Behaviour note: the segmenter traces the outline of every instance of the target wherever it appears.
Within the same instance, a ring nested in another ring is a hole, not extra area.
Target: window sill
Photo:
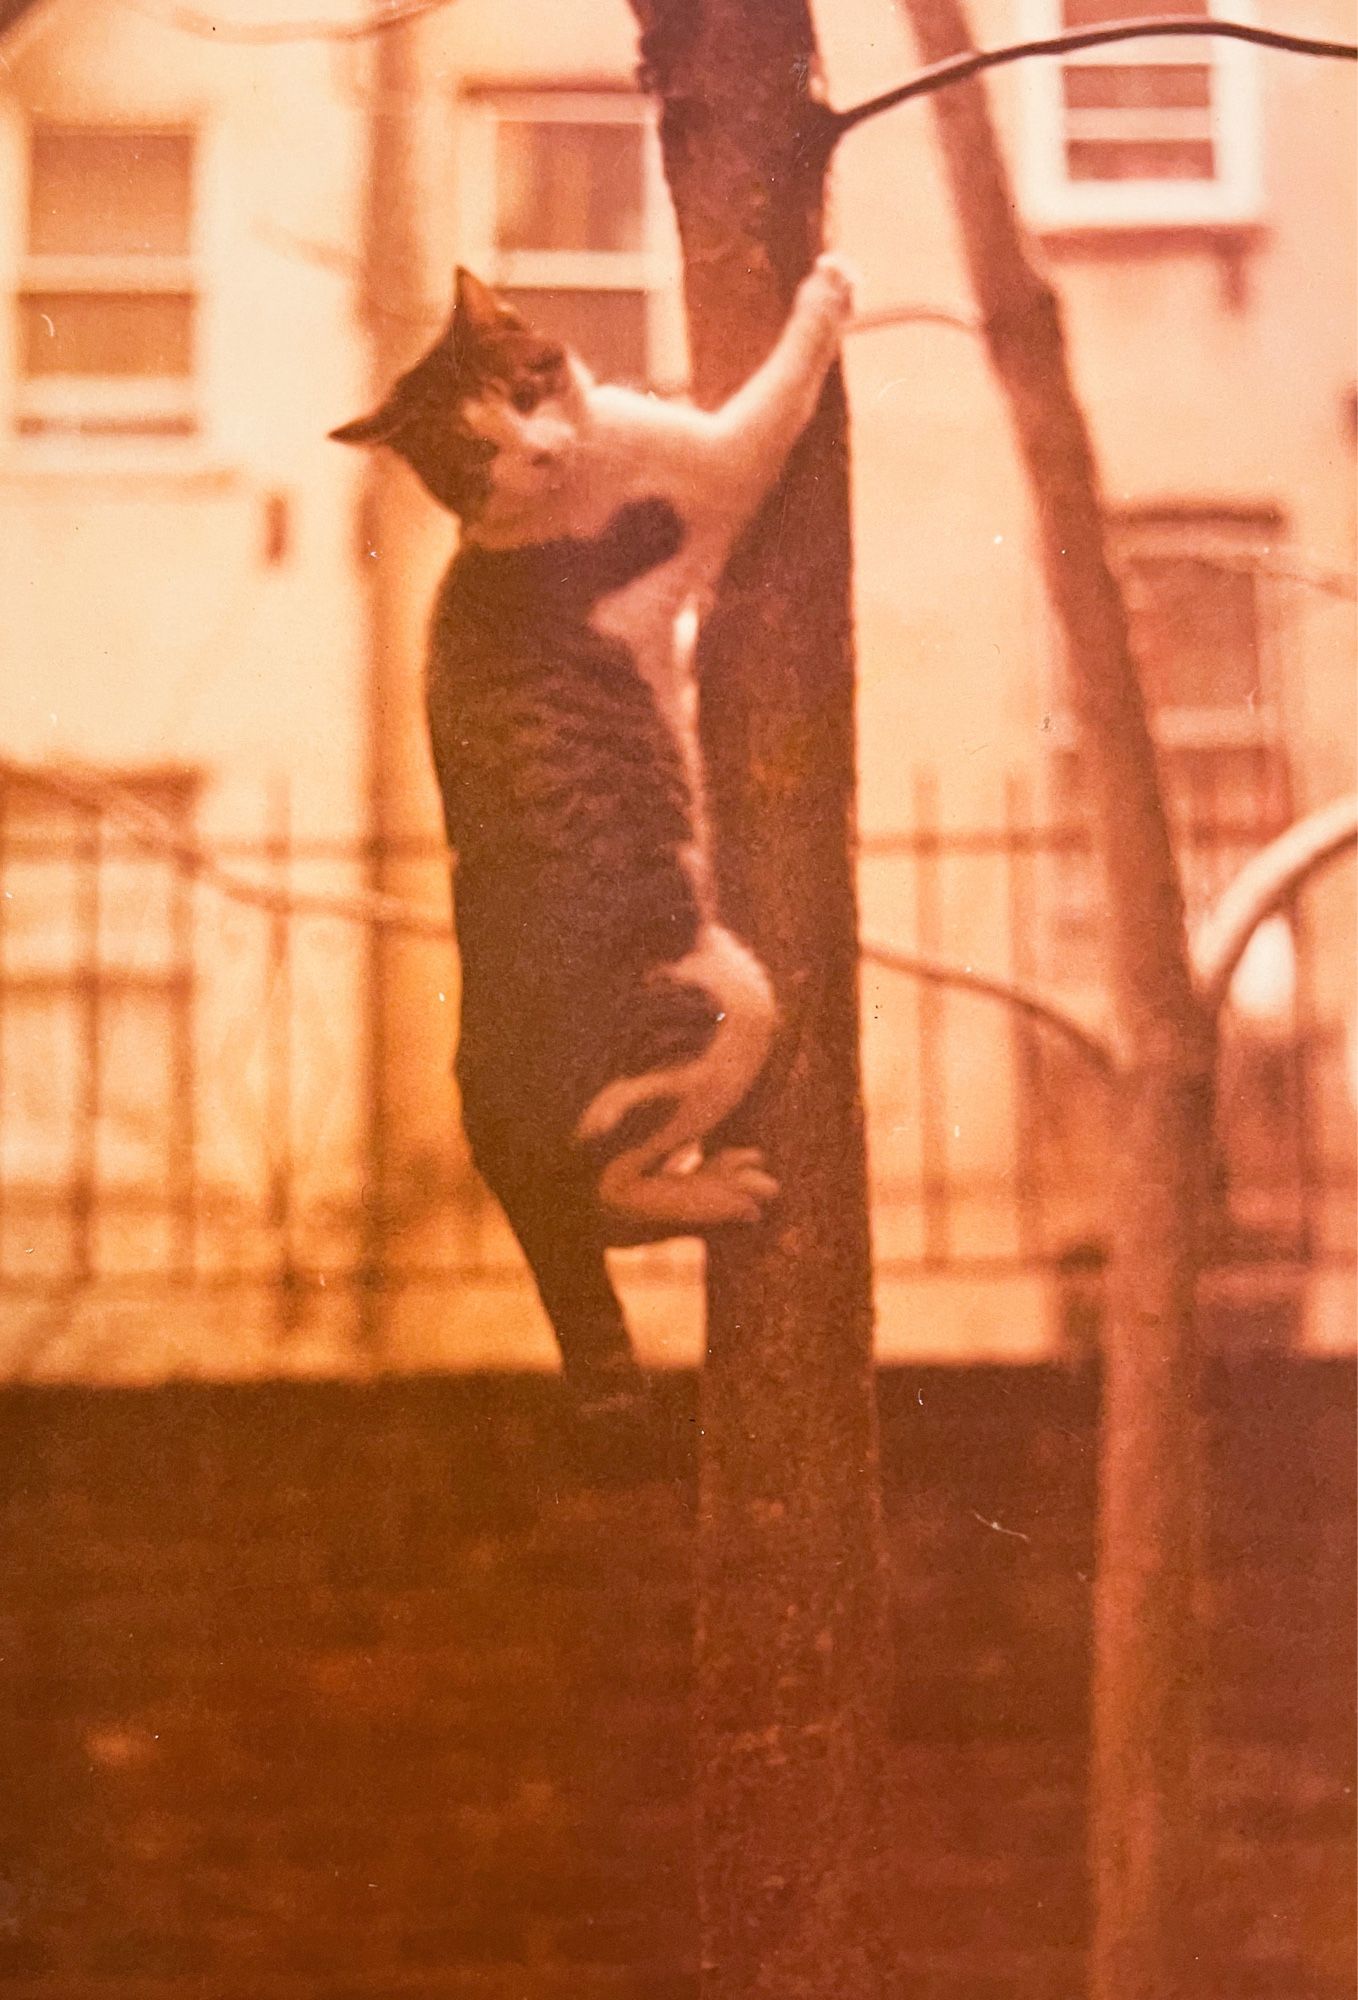
[[[1034,225],[1034,233],[1052,263],[1140,263],[1191,259],[1206,260],[1216,267],[1222,309],[1233,315],[1242,311],[1249,299],[1251,261],[1266,243],[1269,233],[1267,225],[1257,222],[1203,220],[1197,223],[1154,221],[1136,224],[1122,222],[1094,225],[1087,223],[1062,224],[1050,222]]]
[[[1260,248],[1269,234],[1263,222],[1201,220],[1193,222],[1148,219],[1137,223],[1119,221],[1106,223],[1045,221],[1031,225],[1035,236],[1050,254],[1077,257],[1133,258],[1208,254],[1227,260],[1241,259]]]
[[[182,495],[186,490],[204,493],[226,492],[242,482],[241,468],[223,459],[202,439],[150,438],[135,439],[88,436],[77,438],[13,438],[0,442],[0,488],[136,489],[140,494],[157,487]]]

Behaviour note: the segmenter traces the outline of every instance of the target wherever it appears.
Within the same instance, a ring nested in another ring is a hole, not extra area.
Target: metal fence
[[[430,1300],[521,1283],[519,1261],[460,1144],[450,1075],[457,970],[448,936],[446,859],[436,843],[371,844],[294,838],[280,806],[267,838],[206,846],[193,837],[194,786],[175,772],[144,772],[118,783],[7,768],[0,782],[0,1361],[7,1373],[38,1366],[83,1315],[85,1345],[135,1348],[144,1317],[190,1301],[220,1339],[258,1321],[270,1339],[293,1339],[322,1324],[359,1352],[380,1353],[391,1316],[414,1290]],[[968,831],[946,823],[928,777],[916,781],[903,829],[862,841],[859,870],[866,935],[910,956],[909,973],[869,951],[863,974],[864,1053],[879,1268],[885,1275],[1066,1276],[1074,1300],[1100,1259],[1111,1145],[1107,1084],[1081,1041],[984,990],[989,980],[1047,992],[1095,1040],[1103,1025],[1102,921],[1084,828],[1043,823],[1017,784],[997,825]],[[1223,1055],[1221,1141],[1228,1191],[1217,1245],[1223,1265],[1298,1274],[1350,1261],[1354,1235],[1353,1125],[1342,1019],[1308,897],[1271,933],[1272,958],[1229,1030]],[[1268,800],[1258,811],[1181,828],[1191,894],[1209,894],[1280,822]],[[647,1268],[684,1283],[694,1260],[661,1249]]]

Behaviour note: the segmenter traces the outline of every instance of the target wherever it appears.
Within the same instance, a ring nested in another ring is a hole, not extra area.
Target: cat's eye
[[[521,414],[530,414],[542,399],[543,391],[539,385],[531,382],[523,382],[515,385],[510,394],[510,400],[513,408]]]

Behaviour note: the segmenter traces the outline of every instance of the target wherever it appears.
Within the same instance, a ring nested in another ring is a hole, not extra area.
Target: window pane
[[[159,293],[123,294],[114,293],[32,292],[19,299],[21,372],[30,377],[54,375],[113,376],[188,376],[193,366],[194,299],[187,294]]]
[[[1186,556],[1133,556],[1127,592],[1133,639],[1148,700],[1155,709],[1211,710],[1244,705],[1258,697],[1259,671],[1256,584],[1252,571]]]
[[[1171,815],[1181,828],[1243,827],[1270,828],[1285,810],[1285,794],[1282,752],[1272,743],[1162,746],[1158,755]],[[1233,851],[1218,869],[1222,887],[1233,874],[1241,858]]]
[[[1066,148],[1067,170],[1071,180],[1109,182],[1160,180],[1211,181],[1215,175],[1215,152],[1211,140],[1108,140],[1068,141]]]
[[[1235,877],[1247,856],[1286,821],[1286,766],[1277,745],[1261,743],[1248,745],[1160,746],[1159,766],[1168,809],[1184,868],[1186,899],[1192,916],[1209,907]]]
[[[1068,110],[1196,108],[1211,108],[1211,70],[1206,64],[1147,64],[1105,63],[1069,64],[1064,69],[1064,96]]]
[[[589,367],[605,380],[637,385],[647,380],[647,301],[641,291],[528,288],[501,288],[501,295],[518,309],[535,329],[559,339],[579,354]]]
[[[35,254],[84,255],[186,254],[190,247],[193,142],[189,134],[123,132],[39,127],[32,133],[29,226],[29,250]]]
[[[1206,16],[1211,12],[1209,0],[1174,0],[1172,5],[1159,4],[1159,0],[1063,0],[1063,25],[1072,28],[1096,26],[1162,14],[1181,16]]]
[[[576,250],[632,252],[643,248],[644,134],[637,124],[504,120],[497,127],[496,192],[496,243],[504,250]]]

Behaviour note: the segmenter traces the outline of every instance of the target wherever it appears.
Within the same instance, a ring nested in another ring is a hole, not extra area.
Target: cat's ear
[[[406,412],[394,394],[373,412],[334,429],[328,435],[331,440],[354,445],[375,445],[389,442],[405,422]]]
[[[467,269],[459,266],[455,276],[454,328],[475,338],[513,328],[522,328],[524,323],[518,314],[500,300],[492,290]]]

